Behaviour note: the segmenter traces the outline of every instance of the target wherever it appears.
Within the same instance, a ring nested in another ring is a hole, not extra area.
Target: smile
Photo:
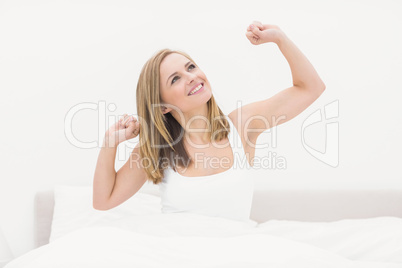
[[[191,95],[193,95],[201,91],[203,91],[204,87],[203,84],[201,84],[189,93],[189,97]]]

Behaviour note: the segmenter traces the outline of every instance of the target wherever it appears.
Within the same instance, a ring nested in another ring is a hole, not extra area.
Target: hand
[[[253,23],[248,26],[247,29],[246,36],[253,45],[259,45],[265,43],[271,42],[278,43],[284,33],[282,31],[278,26],[274,25],[266,24],[262,24],[261,22],[257,21],[253,21]]]
[[[105,136],[105,141],[107,145],[116,146],[122,142],[133,138],[137,137],[140,131],[140,124],[135,117],[124,114],[124,115],[118,122],[113,125],[106,131]]]

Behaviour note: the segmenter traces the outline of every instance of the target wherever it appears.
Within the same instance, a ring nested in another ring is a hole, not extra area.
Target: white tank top
[[[207,176],[187,177],[176,172],[170,167],[165,170],[165,175],[159,186],[161,197],[162,213],[168,213],[187,212],[248,222],[250,219],[250,215],[254,186],[254,181],[250,174],[250,166],[247,160],[240,137],[236,128],[229,117],[226,117],[230,125],[230,131],[228,138],[234,155],[234,161],[233,165],[230,169],[220,173]]]

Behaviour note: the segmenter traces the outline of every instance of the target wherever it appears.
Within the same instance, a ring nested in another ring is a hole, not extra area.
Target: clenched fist
[[[253,45],[259,45],[265,43],[271,42],[278,43],[278,41],[282,38],[284,34],[282,31],[278,26],[269,24],[262,24],[261,22],[257,21],[253,21],[253,23],[248,26],[247,29],[246,36]]]
[[[121,142],[137,137],[140,131],[140,124],[135,117],[124,114],[124,115],[118,122],[113,125],[106,131],[105,136],[105,141],[108,146],[116,146],[120,144]]]

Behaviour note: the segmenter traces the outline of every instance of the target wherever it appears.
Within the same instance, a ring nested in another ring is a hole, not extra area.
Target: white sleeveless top
[[[236,128],[229,117],[226,117],[230,125],[230,132],[228,137],[234,156],[234,161],[233,165],[230,169],[220,173],[207,176],[187,177],[176,172],[170,167],[165,170],[165,175],[159,186],[161,197],[162,213],[167,213],[188,212],[192,213],[225,218],[242,221],[250,221],[250,215],[254,186],[254,182],[249,172],[250,166],[247,160],[240,136]],[[215,162],[214,166],[219,165]]]

